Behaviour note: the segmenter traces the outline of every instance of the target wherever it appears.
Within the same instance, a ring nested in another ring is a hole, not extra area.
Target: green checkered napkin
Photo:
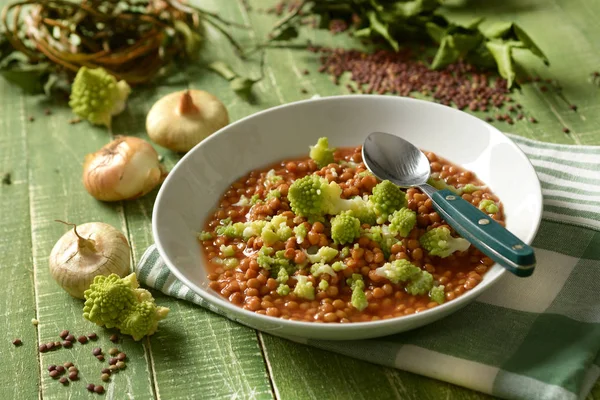
[[[600,147],[554,145],[511,136],[533,163],[542,185],[544,197],[543,221],[534,243],[538,266],[532,278],[522,279],[507,275],[492,288],[468,306],[444,319],[413,331],[386,337],[357,341],[328,341],[308,340],[306,344],[372,362],[424,375],[504,398],[525,399],[574,399],[586,397],[600,374]],[[142,257],[136,270],[142,283],[170,295],[190,301],[213,310],[218,311],[174,278],[159,256],[155,246],[151,246]]]

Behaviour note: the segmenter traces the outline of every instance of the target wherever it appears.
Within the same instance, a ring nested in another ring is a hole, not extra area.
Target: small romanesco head
[[[331,163],[334,163],[334,148],[329,148],[328,137],[319,138],[317,144],[314,146],[310,146],[310,152],[309,154],[310,158],[316,162],[318,167],[322,168],[326,166]]]
[[[333,182],[331,186],[325,179],[316,175],[308,175],[293,182],[288,191],[288,199],[292,210],[296,215],[304,217],[320,217],[326,214],[330,208],[328,203],[331,195],[338,198],[342,192],[338,185]]]
[[[415,212],[406,207],[396,211],[388,217],[390,223],[389,228],[391,234],[398,235],[404,238],[408,237],[411,231],[416,224],[417,220]]]
[[[302,298],[309,300],[314,300],[315,296],[315,289],[312,282],[308,281],[308,277],[303,275],[297,275],[295,277],[297,281],[296,285],[293,292],[297,297]]]
[[[126,106],[126,102],[131,90],[128,84],[124,81],[117,81],[116,78],[101,68],[90,69],[86,67],[81,67],[78,72],[72,85],[69,105],[74,113],[96,125],[104,125],[110,128],[112,117],[122,112]]]
[[[384,180],[375,186],[372,191],[372,194],[369,200],[373,205],[378,218],[378,223],[382,223],[386,221],[389,215],[393,213],[394,211],[399,210],[407,205],[406,195],[399,187],[388,180]]]
[[[124,312],[138,302],[134,291],[138,286],[135,273],[122,278],[115,274],[107,276],[100,275],[95,277],[93,282],[88,289],[84,293],[85,302],[83,312],[83,316],[90,321],[95,323],[100,326],[105,326],[109,328],[118,326]]]
[[[353,212],[347,211],[348,212],[343,212],[334,217],[331,221],[331,237],[335,244],[349,244],[359,237],[361,232],[361,224],[359,219],[353,216]]]
[[[421,273],[421,269],[405,259],[400,259],[390,262],[386,263],[382,266],[376,269],[375,272],[376,275],[386,278],[391,282],[395,284],[408,281]]]
[[[457,251],[461,252],[465,251],[469,248],[470,244],[465,238],[453,238],[449,229],[443,226],[434,228],[423,234],[419,240],[423,248],[428,251],[430,255],[437,256],[444,258],[449,256],[453,253]]]
[[[137,303],[129,311],[123,319],[119,327],[121,333],[131,335],[136,342],[145,336],[154,334],[156,331],[158,326],[158,322],[166,317],[169,311],[168,308],[158,306],[157,307],[153,300],[147,301],[141,301]]]

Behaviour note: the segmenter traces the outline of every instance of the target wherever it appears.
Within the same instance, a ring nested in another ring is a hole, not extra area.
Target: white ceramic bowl
[[[160,254],[174,275],[195,292],[230,318],[249,326],[275,335],[337,340],[370,338],[410,330],[443,318],[469,303],[495,283],[506,271],[496,264],[486,274],[481,284],[457,299],[421,313],[393,319],[372,322],[341,324],[323,324],[292,321],[260,315],[237,307],[210,289],[201,248],[196,237],[222,194],[232,182],[250,171],[283,159],[308,155],[308,145],[314,144],[319,137],[326,136],[334,147],[361,145],[368,134],[374,131],[388,132],[402,137],[476,173],[500,198],[505,208],[507,228],[527,244],[531,243],[538,229],[542,211],[541,188],[535,172],[527,158],[512,141],[492,126],[466,113],[430,102],[392,96],[354,95],[330,97],[298,102],[269,109],[233,123],[202,142],[183,157],[170,173],[159,192],[153,211],[153,234]]]

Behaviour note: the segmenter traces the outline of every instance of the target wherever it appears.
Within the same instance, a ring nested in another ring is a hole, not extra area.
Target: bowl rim
[[[208,145],[214,138],[232,128],[254,119],[271,113],[275,113],[282,109],[295,107],[302,104],[320,102],[328,102],[348,99],[359,101],[366,98],[371,99],[384,99],[390,101],[411,102],[434,108],[449,109],[453,112],[461,113],[467,118],[474,119],[488,128],[492,134],[498,134],[504,137],[520,157],[524,159],[535,177],[535,186],[530,189],[536,193],[538,207],[535,225],[527,237],[522,240],[530,245],[537,234],[541,223],[543,210],[543,197],[539,178],[530,160],[514,141],[500,130],[481,119],[457,109],[430,101],[400,96],[372,95],[355,94],[327,96],[302,100],[283,104],[262,110],[242,118],[225,126],[195,146],[179,160],[171,170],[160,188],[154,203],[152,214],[152,232],[155,244],[160,256],[173,275],[196,294],[209,303],[226,310],[244,319],[238,322],[245,323],[246,319],[255,320],[268,324],[278,323],[282,327],[304,329],[317,329],[323,332],[351,332],[371,328],[379,328],[390,327],[399,323],[404,324],[411,322],[418,327],[420,321],[445,310],[451,314],[474,300],[496,283],[508,272],[502,268],[495,278],[476,286],[456,299],[419,313],[384,320],[357,322],[346,324],[321,324],[313,322],[295,321],[259,314],[236,306],[216,293],[211,295],[208,290],[191,282],[174,264],[168,256],[161,243],[158,228],[157,215],[169,181],[173,179],[173,173],[187,158],[194,157],[194,153],[201,147]]]

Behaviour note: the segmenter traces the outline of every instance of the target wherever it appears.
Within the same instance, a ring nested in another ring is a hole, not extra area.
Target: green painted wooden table
[[[0,397],[4,399],[83,399],[98,396],[87,392],[84,384],[99,381],[101,363],[90,354],[95,343],[39,354],[36,345],[54,340],[63,328],[78,334],[99,332],[98,346],[109,348],[108,334],[81,318],[82,303],[69,297],[49,277],[47,259],[54,243],[65,231],[65,227],[52,221],[58,219],[76,222],[103,221],[120,228],[130,239],[135,263],[152,240],[151,213],[155,192],[137,201],[109,204],[98,203],[86,193],[81,182],[83,157],[111,140],[111,133],[84,123],[69,125],[70,111],[64,102],[22,95],[19,90],[0,79],[0,174],[11,173],[12,185],[0,185],[0,271],[4,282],[0,297],[0,311],[3,321],[0,325]],[[158,302],[173,310],[156,335],[140,342],[125,340],[119,345],[129,356],[128,369],[114,376],[106,385],[106,399],[182,399],[187,398],[226,399],[391,399],[484,398],[481,394],[431,379],[321,351],[256,332],[190,304],[158,295]],[[527,85],[514,97],[539,120],[538,125],[519,120],[512,127],[503,123],[497,127],[531,138],[560,143],[600,144],[600,89],[589,82],[589,74],[600,67],[600,1],[582,0],[471,1],[470,12],[493,19],[515,20],[528,30],[553,63],[548,70],[535,60],[525,60],[529,72],[560,81],[566,101],[553,91],[543,92],[539,86]],[[128,110],[114,121],[113,133],[146,137],[144,123],[146,111],[161,95],[188,87],[205,89],[218,95],[228,107],[232,121],[275,105],[321,95],[345,94],[344,84],[336,87],[328,76],[317,73],[319,62],[315,53],[288,49],[270,49],[266,55],[266,77],[255,87],[256,101],[253,105],[238,99],[219,76],[202,69],[181,71],[169,84],[134,92]],[[220,12],[223,17],[250,25],[251,29],[232,32],[246,47],[264,38],[275,17],[245,9],[242,0],[198,0],[205,8]],[[208,42],[203,51],[203,61],[225,60],[237,69],[258,76],[258,65],[243,65],[218,33],[208,28]],[[48,377],[46,366],[71,361],[79,366],[81,380],[66,387]],[[329,46],[353,44],[347,35],[332,36],[328,32],[306,31],[302,39]],[[169,169],[177,162],[179,156],[159,148]],[[253,9],[267,8],[273,0],[250,0]],[[600,398],[600,382],[588,398]],[[24,344],[16,349],[10,342],[18,336]],[[578,105],[577,113],[569,109],[567,102]],[[40,320],[37,328],[31,324],[32,317]],[[562,132],[563,126],[570,128],[570,135]],[[46,108],[53,110],[51,115],[43,114]]]

